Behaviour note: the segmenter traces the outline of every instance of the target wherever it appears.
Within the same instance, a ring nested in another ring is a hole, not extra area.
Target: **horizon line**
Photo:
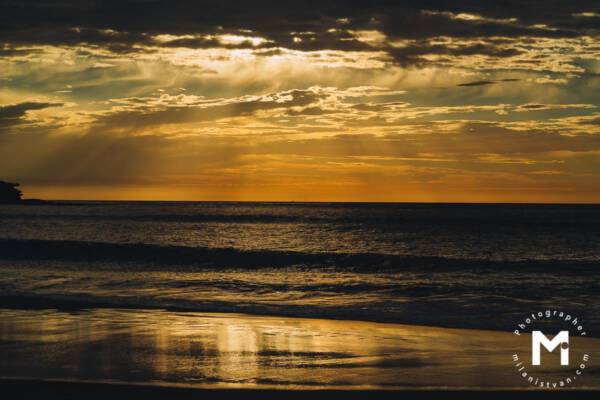
[[[158,199],[154,200],[144,199],[22,199],[25,200],[39,200],[49,202],[134,202],[157,203],[285,203],[308,204],[427,204],[436,205],[434,204],[447,205],[588,205],[599,206],[600,202],[531,202],[509,201],[500,201],[496,202],[492,201],[475,202],[465,201],[356,201],[350,200],[346,201],[334,200],[242,200],[172,200]]]

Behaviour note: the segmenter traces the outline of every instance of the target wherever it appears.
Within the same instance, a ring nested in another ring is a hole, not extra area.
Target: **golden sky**
[[[600,202],[600,4],[596,1],[376,1],[266,2],[126,0],[118,2],[67,1],[55,2],[10,1],[0,4],[0,179],[20,182],[27,197],[74,199],[356,201]]]

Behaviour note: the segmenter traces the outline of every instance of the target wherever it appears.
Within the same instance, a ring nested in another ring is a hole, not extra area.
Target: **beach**
[[[515,370],[511,357],[514,352],[528,353],[530,339],[507,332],[437,328],[411,325],[317,319],[133,309],[127,310],[106,308],[69,310],[43,309],[0,309],[0,341],[3,356],[0,362],[1,378],[37,379],[54,381],[146,385],[207,389],[316,390],[521,390],[533,388]],[[588,390],[600,388],[600,374],[591,367],[575,389]],[[576,344],[594,355],[600,354],[600,339],[580,339]],[[549,381],[563,375],[559,367],[554,371],[545,369],[544,375]]]

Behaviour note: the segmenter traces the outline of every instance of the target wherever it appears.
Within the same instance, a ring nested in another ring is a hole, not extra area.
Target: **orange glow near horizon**
[[[298,188],[291,190],[287,187],[253,188],[246,190],[225,190],[218,188],[203,188],[192,185],[170,185],[166,187],[141,186],[133,185],[105,187],[101,186],[65,187],[31,185],[26,187],[26,198],[36,198],[49,200],[118,201],[244,201],[305,202],[373,202],[474,203],[584,203],[595,204],[600,203],[600,196],[593,194],[583,197],[581,193],[552,193],[550,188],[547,193],[517,193],[497,191],[462,192],[458,193],[442,189],[438,192],[427,193],[415,187],[411,192],[398,190],[394,192],[383,190],[377,192],[375,187],[367,186],[348,188],[342,190],[338,187],[311,187],[304,189]]]

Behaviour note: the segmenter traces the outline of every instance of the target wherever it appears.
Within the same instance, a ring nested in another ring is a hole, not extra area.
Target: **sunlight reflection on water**
[[[510,357],[512,350],[526,348],[527,341],[518,341],[509,333],[471,330],[458,330],[363,322],[252,316],[237,314],[176,313],[166,311],[97,309],[73,312],[18,310],[0,310],[0,344],[4,353],[0,363],[0,376],[88,380],[254,387],[413,387],[519,387],[523,385],[512,367]],[[599,386],[599,378],[593,373],[586,375],[586,384]],[[587,340],[586,347],[593,342],[597,349],[597,340]]]

